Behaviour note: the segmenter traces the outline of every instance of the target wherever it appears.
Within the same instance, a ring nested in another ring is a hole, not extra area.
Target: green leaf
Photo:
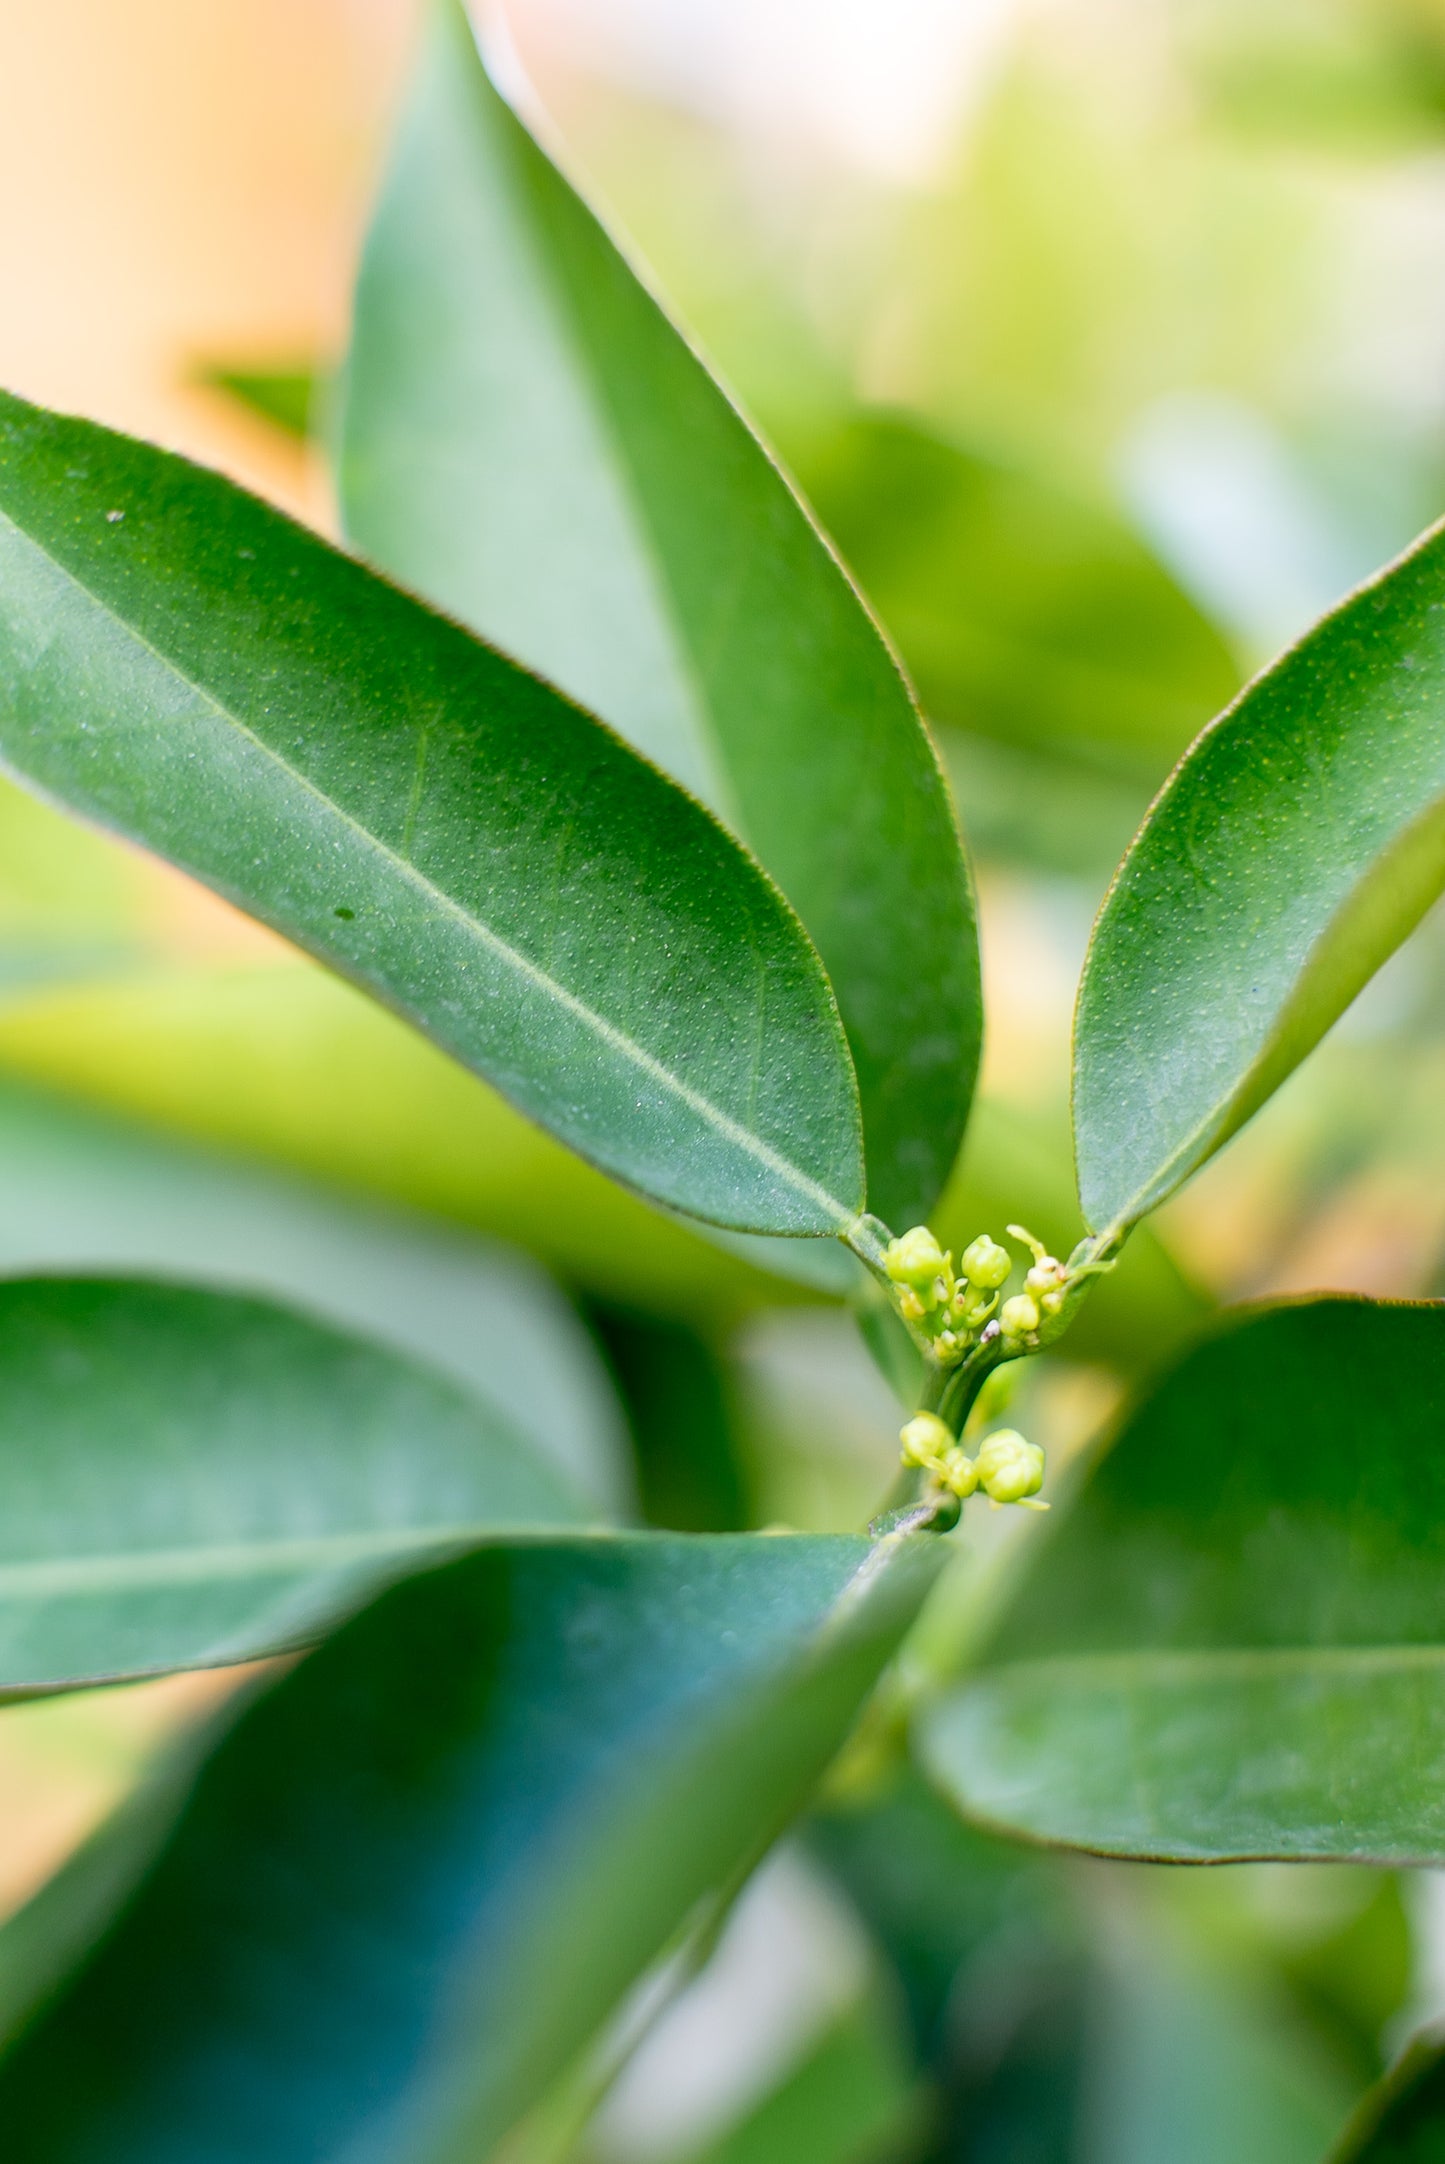
[[[29,2164],[193,2164],[197,2156],[294,2164],[351,2154],[420,2160],[483,2155],[545,2090],[703,1895],[746,1866],[802,1802],[914,1613],[942,1558],[934,1541],[750,1537],[597,1537],[488,1550],[396,1586],[310,1658],[254,1699],[208,1761],[169,1843],[86,1966],[0,2065],[0,2135]]]
[[[894,1223],[923,1217],[942,1186],[959,1141],[976,1070],[980,1028],[977,952],[968,876],[941,772],[897,667],[829,548],[771,459],[597,221],[490,85],[460,5],[442,0],[365,256],[343,401],[341,489],[348,532],[384,566],[578,697],[705,800],[749,842],[800,912],[834,983],[860,1083],[872,1208]]]
[[[1349,2092],[1322,2051],[1313,2050],[1261,1974],[1247,1964],[1191,1959],[1156,1929],[1158,1944],[1149,1945],[1141,1932],[1114,1949],[1092,1981],[1090,2059],[1081,2153],[1113,2164],[1286,2164],[1316,2164],[1349,2107]]]
[[[1445,534],[1434,529],[1406,555],[1320,622],[1201,736],[1164,789],[1125,859],[1099,918],[1078,997],[1074,1122],[1084,1216],[1096,1230],[1126,1226],[1165,1199],[1244,1123],[1314,1046],[1445,885]]]
[[[291,367],[245,368],[222,365],[205,366],[197,372],[197,381],[222,391],[287,434],[303,441],[312,433],[320,370],[310,364],[297,364]]]
[[[1365,2099],[1337,2147],[1330,2152],[1329,2164],[1436,2164],[1445,2150],[1445,2041],[1437,2024],[1413,2039],[1394,2068]]]
[[[688,2154],[683,2164],[798,2164],[879,2164],[880,2159],[908,2153],[924,2115],[918,2091],[909,2087],[906,2066],[883,2010],[861,2005],[838,2019],[784,2078],[729,2130]]]
[[[26,992],[0,1004],[0,1071],[185,1136],[492,1233],[524,1247],[578,1285],[653,1311],[714,1323],[791,1294],[785,1285],[704,1238],[694,1224],[652,1208],[552,1140],[491,1089],[350,985],[296,956],[274,964],[150,967]],[[747,1242],[750,1251],[849,1258],[837,1242]]]
[[[1090,773],[1155,783],[1238,682],[1238,669],[1220,636],[1123,520],[1021,464],[947,441],[903,414],[859,414],[810,447],[800,461],[809,493],[898,643],[931,720],[1046,753],[1069,769],[1075,801]]]
[[[641,1516],[652,1526],[685,1532],[726,1532],[743,1530],[756,1521],[751,1506],[749,1467],[735,1396],[738,1382],[729,1372],[716,1343],[682,1323],[595,1302],[586,1310],[619,1392],[631,1433]]]
[[[23,1691],[238,1661],[304,1641],[398,1571],[508,1530],[574,1523],[584,1514],[559,1474],[499,1413],[414,1362],[262,1302],[139,1281],[32,1279],[0,1285],[0,1691]]]
[[[827,983],[797,922],[727,835],[697,806],[552,689],[220,477],[88,423],[53,417],[8,396],[0,400],[0,756],[32,786],[167,856],[406,1015],[579,1153],[652,1196],[740,1229],[793,1234],[835,1232],[861,1206],[862,1182],[855,1087]]]
[[[1327,1299],[1245,1314],[1192,1352],[1126,1421],[1117,1441],[1092,1463],[1075,1505],[1040,1539],[981,1658],[981,1672],[931,1720],[925,1743],[934,1773],[972,1816],[1017,1834],[1113,1854],[1187,1861],[1280,1857],[1400,1862],[1445,1860],[1445,1466],[1438,1446],[1445,1406],[1445,1307]]]
[[[326,1191],[106,1119],[0,1079],[0,1273],[145,1275],[264,1295],[422,1362],[493,1407],[605,1515],[626,1514],[634,1500],[621,1413],[587,1329],[557,1286],[526,1256],[459,1230]]]

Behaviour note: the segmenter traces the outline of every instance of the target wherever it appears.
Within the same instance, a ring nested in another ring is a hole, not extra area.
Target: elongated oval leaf
[[[626,1512],[633,1498],[622,1414],[590,1332],[555,1283],[521,1252],[415,1216],[347,1198],[135,1128],[0,1080],[0,1273],[85,1275],[136,1274],[271,1297],[417,1360],[489,1403],[605,1516]],[[357,1002],[363,1013],[394,1029],[371,1005]],[[311,979],[330,990],[335,982],[308,970]]]
[[[363,265],[344,404],[341,494],[349,533],[385,567],[561,684],[707,800],[755,849],[803,917],[835,985],[860,1082],[872,1208],[894,1222],[922,1217],[942,1186],[959,1141],[976,1070],[980,1025],[976,939],[967,873],[941,772],[896,665],[835,558],[771,459],[584,204],[489,84],[459,0],[442,0]]]
[[[33,1279],[0,1284],[0,1690],[23,1691],[246,1659],[306,1640],[401,1569],[510,1530],[576,1523],[584,1511],[543,1455],[480,1400],[415,1363],[262,1302],[140,1281]]]
[[[1250,1314],[1195,1350],[1127,1421],[1056,1532],[1045,1537],[983,1656],[982,1671],[928,1730],[933,1769],[971,1814],[1018,1833],[1111,1853],[1191,1861],[1256,1857],[1445,1860],[1445,1464],[1439,1446],[1445,1407],[1445,1307],[1329,1299]]]
[[[140,443],[0,397],[0,756],[18,775],[77,810],[158,850],[394,1006],[583,1155],[652,1196],[741,1229],[798,1234],[835,1231],[857,1211],[863,1193],[855,1091],[828,985],[798,924],[744,855],[699,807],[553,690],[223,479]]]
[[[559,2071],[705,1892],[750,1860],[801,1803],[913,1614],[941,1559],[936,1543],[789,1537],[650,1538],[638,1535],[487,1550],[394,1589],[250,1706],[207,1764],[175,1832],[95,1956],[0,2066],[0,2145],[29,2164],[235,2164],[482,2157]]]
[[[1257,1109],[1322,1036],[1445,885],[1445,535],[1434,529],[1402,559],[1345,602],[1259,679],[1200,737],[1160,796],[1122,865],[1101,913],[1081,985],[1076,1023],[1075,1118],[1081,1201],[1094,1229],[1128,1225],[1172,1192]]]

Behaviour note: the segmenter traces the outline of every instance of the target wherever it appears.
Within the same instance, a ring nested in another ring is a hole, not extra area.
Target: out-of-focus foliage
[[[1124,519],[1023,465],[947,442],[901,413],[860,416],[809,448],[801,474],[820,514],[898,643],[932,722],[989,736],[1016,750],[1153,785],[1236,686],[1236,664],[1219,634]]]

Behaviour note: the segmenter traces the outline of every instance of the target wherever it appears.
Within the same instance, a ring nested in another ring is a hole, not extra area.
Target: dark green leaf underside
[[[547,686],[216,475],[86,423],[55,418],[8,397],[0,401],[0,759],[43,792],[165,854],[394,1006],[585,1156],[661,1201],[748,1230],[801,1233],[835,1231],[859,1206],[862,1184],[855,1087],[828,987],[804,936],[775,893],[708,815]]]

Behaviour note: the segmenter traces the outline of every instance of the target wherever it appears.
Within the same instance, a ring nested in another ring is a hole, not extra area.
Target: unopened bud
[[[890,1242],[883,1255],[884,1270],[893,1283],[909,1287],[926,1298],[931,1294],[935,1280],[944,1274],[948,1262],[933,1233],[926,1226],[917,1226]]]
[[[929,1469],[935,1469],[954,1445],[953,1433],[936,1414],[924,1412],[916,1415],[901,1429],[900,1438],[903,1459],[906,1464]]]
[[[976,1466],[960,1446],[955,1445],[945,1453],[941,1462],[941,1471],[944,1482],[951,1492],[962,1500],[972,1494],[980,1483]]]
[[[987,1235],[980,1235],[965,1249],[960,1262],[960,1273],[974,1286],[984,1291],[995,1291],[1007,1281],[1013,1262],[1007,1251]]]
[[[1045,1454],[1041,1447],[1028,1443],[1016,1430],[1002,1429],[988,1437],[978,1449],[975,1468],[978,1483],[994,1502],[1017,1503],[1037,1494],[1042,1485],[1045,1467]]]
[[[1038,1330],[1040,1319],[1039,1307],[1033,1297],[1027,1294],[1019,1294],[1004,1302],[998,1317],[1001,1333],[1006,1341],[1017,1341],[1029,1338]]]
[[[1066,1266],[1055,1257],[1045,1255],[1030,1268],[1025,1279],[1025,1290],[1037,1298],[1061,1287],[1067,1279]]]

